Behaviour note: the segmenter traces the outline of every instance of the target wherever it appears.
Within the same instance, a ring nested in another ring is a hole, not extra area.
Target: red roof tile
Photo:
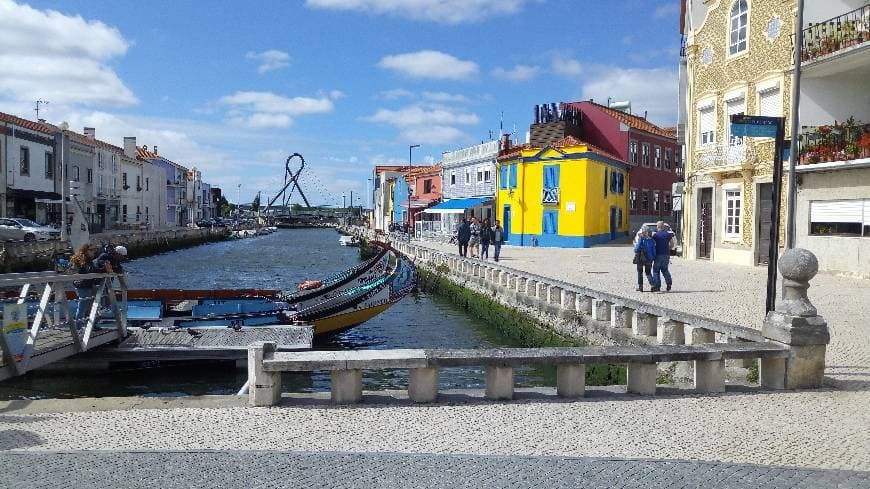
[[[35,122],[6,113],[0,112],[0,121],[14,124],[30,130],[48,134],[52,134],[54,131],[50,125],[38,122]]]
[[[553,148],[558,149],[571,146],[583,145],[587,147],[587,151],[598,154],[613,160],[627,164],[627,162],[617,156],[610,153],[604,150],[570,135],[547,146]],[[512,147],[498,156],[498,161],[502,161],[519,156],[523,150],[542,149],[542,148],[533,146],[530,144],[525,144]]]
[[[675,138],[675,134],[652,123],[642,117],[631,114],[614,109],[608,107],[591,101],[585,101],[583,102],[574,102],[567,104],[573,106],[578,107],[582,104],[587,104],[592,105],[607,114],[632,128],[640,130],[656,135],[669,138]]]

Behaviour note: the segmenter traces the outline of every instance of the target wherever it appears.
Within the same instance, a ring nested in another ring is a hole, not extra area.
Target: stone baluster
[[[521,276],[518,276],[516,280],[516,286],[514,290],[518,293],[525,293],[526,287],[526,278]]]
[[[561,305],[561,300],[562,288],[554,285],[550,285],[547,290],[547,298],[546,296],[547,303],[555,305]]]
[[[616,328],[632,328],[632,323],[634,310],[628,307],[621,305],[615,304],[611,306],[611,327]]]
[[[578,294],[576,298],[576,302],[575,306],[578,313],[583,314],[588,316],[592,314],[593,304],[593,298],[589,296],[581,294]]]
[[[767,340],[787,346],[790,350],[790,356],[786,359],[763,358],[761,362],[760,377],[762,386],[775,389],[794,389],[817,388],[821,386],[824,375],[826,347],[830,340],[830,333],[826,322],[806,296],[810,281],[818,271],[818,261],[814,254],[806,249],[797,248],[786,251],[778,261],[779,271],[783,277],[784,298],[777,305],[775,310],[768,313],[763,324],[762,333]]]
[[[533,298],[537,296],[536,295],[538,281],[534,279],[528,279],[526,282],[525,296],[526,295]]]
[[[605,321],[609,322],[610,320],[611,307],[613,303],[603,299],[597,299],[597,298],[593,300],[592,309],[592,315],[593,319],[600,321]]]
[[[671,319],[672,318],[662,317],[657,332],[657,340],[659,344],[670,345],[679,345],[684,344],[685,338],[684,328],[685,323]]]
[[[715,343],[715,331],[710,330],[700,327],[695,327],[688,325],[684,326],[685,340],[685,345],[695,345],[709,343]]]
[[[549,285],[545,283],[539,282],[537,284],[535,295],[536,298],[542,301],[546,301],[548,292]]]
[[[560,305],[562,310],[572,312],[576,311],[576,293],[572,291],[562,290]]]
[[[632,330],[633,334],[643,336],[657,336],[657,329],[658,317],[641,311],[634,311],[632,323]]]

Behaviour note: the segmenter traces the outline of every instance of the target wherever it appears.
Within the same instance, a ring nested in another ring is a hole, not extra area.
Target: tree
[[[303,210],[303,206],[302,205],[297,203],[293,203],[291,206],[291,210],[294,212],[298,212]]]
[[[259,211],[260,207],[260,194],[258,191],[258,193],[251,205],[251,209],[253,213],[257,213]]]

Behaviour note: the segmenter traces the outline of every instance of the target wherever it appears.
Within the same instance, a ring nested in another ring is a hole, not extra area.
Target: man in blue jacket
[[[463,216],[462,220],[457,229],[457,238],[460,256],[464,257],[467,256],[467,252],[469,241],[471,237],[471,229],[469,224]]]
[[[655,241],[653,240],[651,231],[645,230],[638,234],[634,250],[635,256],[635,262],[637,266],[637,276],[638,284],[636,290],[642,292],[643,290],[643,278],[645,274],[651,286],[651,291],[656,291],[656,284],[651,273],[651,267],[656,258],[656,248]]]
[[[653,240],[655,241],[656,253],[652,274],[655,281],[652,291],[656,292],[661,290],[661,276],[664,276],[667,291],[670,291],[672,286],[672,278],[669,272],[670,244],[674,236],[673,232],[665,229],[664,221],[658,221],[656,225],[658,230],[653,234]]]

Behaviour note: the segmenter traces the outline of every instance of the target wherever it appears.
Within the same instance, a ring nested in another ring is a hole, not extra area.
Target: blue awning
[[[476,198],[452,199],[440,203],[423,211],[426,213],[462,213],[467,209],[480,205],[491,203],[493,199],[489,197],[480,197]]]

